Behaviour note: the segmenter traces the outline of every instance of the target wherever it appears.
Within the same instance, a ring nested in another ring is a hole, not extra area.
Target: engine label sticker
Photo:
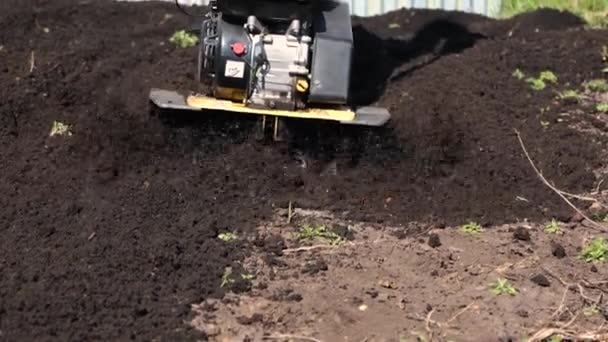
[[[227,60],[225,70],[225,75],[226,77],[237,78],[244,78],[245,68],[245,63],[243,62],[237,61]]]

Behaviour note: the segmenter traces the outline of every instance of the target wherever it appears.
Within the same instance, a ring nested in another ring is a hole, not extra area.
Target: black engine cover
[[[242,25],[230,23],[219,16],[218,21],[218,32],[219,38],[215,58],[215,77],[214,84],[215,92],[217,97],[235,100],[241,100],[245,98],[250,78],[251,71],[249,61],[251,60],[252,48],[250,39]],[[241,44],[246,47],[243,55],[236,55],[232,48],[233,44]]]

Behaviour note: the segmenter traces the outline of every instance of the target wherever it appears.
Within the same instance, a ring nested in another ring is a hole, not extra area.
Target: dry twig
[[[310,337],[293,335],[285,334],[277,334],[279,335],[265,336],[262,338],[265,340],[281,340],[285,339],[292,340],[294,339],[299,340],[314,342],[322,342],[322,341],[315,338]]]
[[[292,203],[290,200],[288,208],[288,214],[287,223],[290,224],[291,224],[292,219],[294,216],[292,208]]]
[[[604,332],[598,331],[584,333],[577,333],[561,328],[543,328],[533,335],[527,342],[540,342],[552,336],[560,335],[561,336],[569,339],[573,339],[579,341],[604,341],[608,340],[608,333]]]
[[[593,227],[601,231],[606,232],[606,228],[593,220],[586,215],[569,200],[568,200],[564,194],[564,192],[558,189],[554,186],[544,177],[535,164],[531,158],[520,135],[519,131],[515,129],[515,131],[517,138],[526,157],[536,173],[546,186],[548,187],[561,197],[565,202],[585,219],[592,223]]]
[[[464,308],[459,311],[454,315],[446,321],[447,326],[448,325],[455,320],[460,316],[471,308],[475,303],[476,302],[472,302]]]
[[[30,57],[30,66],[29,73],[31,74],[35,68],[35,53],[36,52],[32,51]]]
[[[431,324],[438,325],[441,329],[441,325],[435,321],[431,319],[433,312],[434,314],[434,309],[430,310],[426,317],[425,322],[425,328],[427,332],[429,341],[433,341],[434,333],[434,332],[431,327]]]

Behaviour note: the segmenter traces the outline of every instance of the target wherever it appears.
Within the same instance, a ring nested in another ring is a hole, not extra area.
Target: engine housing
[[[221,12],[222,6],[214,7],[202,25],[198,75],[201,80],[209,79],[213,97],[242,102],[249,106],[288,110],[303,109],[311,102],[323,104],[344,104],[347,100],[353,38],[348,4],[330,0],[324,1],[316,0],[315,5],[323,2],[324,6],[306,6],[311,12],[304,13],[301,6],[289,16],[283,11],[280,16],[257,17],[255,6],[245,18],[243,9]],[[275,2],[274,6],[280,7],[291,2],[285,1],[280,4]]]

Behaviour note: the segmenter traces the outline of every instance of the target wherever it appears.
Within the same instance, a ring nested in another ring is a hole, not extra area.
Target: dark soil
[[[241,243],[226,244],[215,237],[224,231],[246,232],[270,216],[271,211],[292,201],[299,207],[329,209],[372,222],[398,224],[417,219],[458,224],[473,219],[484,224],[571,214],[561,200],[542,185],[523,156],[512,129],[518,129],[545,176],[572,193],[589,189],[596,183],[591,170],[601,166],[597,147],[564,123],[557,123],[557,109],[546,114],[551,126],[542,128],[538,109],[552,103],[552,90],[535,93],[510,75],[517,67],[532,74],[551,68],[563,82],[577,83],[602,76],[598,51],[608,35],[601,31],[559,30],[562,16],[551,17],[547,31],[509,36],[504,24],[476,16],[428,11],[398,11],[383,17],[355,20],[356,47],[352,100],[359,104],[378,103],[391,109],[394,121],[382,130],[325,127],[326,138],[318,144],[311,140],[316,125],[294,124],[299,129],[287,146],[253,142],[252,121],[211,116],[169,127],[149,118],[147,93],[150,87],[186,88],[192,85],[195,51],[174,49],[167,38],[190,22],[170,4],[59,0],[51,1],[5,0],[0,3],[0,265],[0,340],[178,340],[199,336],[183,325],[192,304],[224,292],[219,286],[224,269],[244,258],[247,248]],[[72,125],[72,137],[48,137],[54,120]],[[310,162],[304,170],[292,157],[295,149],[303,152]],[[539,26],[526,18],[520,26]],[[387,29],[390,22],[400,23],[399,29]],[[290,293],[280,298],[299,300]],[[333,164],[336,172],[324,172]]]

